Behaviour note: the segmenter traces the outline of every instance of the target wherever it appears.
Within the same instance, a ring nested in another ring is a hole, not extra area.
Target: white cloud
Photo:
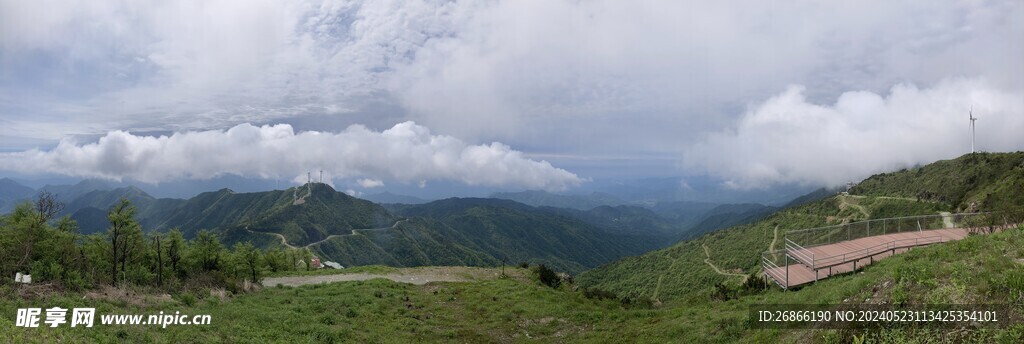
[[[384,186],[384,182],[378,179],[364,178],[363,179],[359,179],[357,182],[361,187],[366,188],[373,188],[380,187]]]
[[[983,80],[955,79],[940,83],[932,88],[921,89],[909,84],[895,85],[886,96],[864,91],[843,93],[834,104],[822,105],[810,103],[804,96],[805,87],[792,85],[786,91],[750,108],[734,127],[708,135],[703,142],[689,147],[684,155],[684,165],[726,178],[732,186],[744,188],[791,182],[834,186],[850,181],[858,181],[873,174],[956,157],[971,151],[968,112],[973,105],[977,129],[977,147],[985,151],[1012,151],[1024,149],[1024,136],[1019,132],[1024,126],[1024,93],[1002,91]]]
[[[312,172],[315,179],[319,170],[323,170],[328,182],[333,178],[362,178],[357,182],[365,188],[381,186],[384,179],[413,183],[428,180],[447,180],[482,186],[518,186],[535,189],[560,190],[579,185],[583,180],[574,174],[552,166],[547,162],[528,159],[506,145],[496,142],[483,145],[470,145],[454,137],[430,134],[429,128],[405,121],[379,133],[360,125],[354,125],[338,133],[309,131],[296,133],[290,125],[256,126],[244,124],[225,130],[179,132],[169,136],[138,136],[122,131],[110,132],[94,143],[79,144],[66,140],[50,151],[33,150],[11,153],[0,153],[0,168],[25,173],[55,173],[71,176],[115,179],[128,178],[150,183],[186,179],[206,179],[225,174],[267,178],[295,176],[295,180],[305,181],[307,171]]]
[[[180,131],[229,128],[240,123],[289,123],[298,128],[340,129],[356,122],[379,129],[410,119],[436,131],[474,142],[500,141],[533,153],[569,156],[678,156],[707,133],[735,127],[747,103],[768,98],[791,84],[804,85],[808,103],[829,103],[851,89],[884,94],[892,85],[907,83],[930,89],[949,78],[985,78],[991,88],[1019,92],[1024,86],[1024,8],[1020,0],[964,1],[710,1],[533,0],[445,1],[274,0],[0,1],[0,145],[19,149],[77,134],[104,134],[111,130]],[[629,171],[637,170],[633,161],[609,162]]]

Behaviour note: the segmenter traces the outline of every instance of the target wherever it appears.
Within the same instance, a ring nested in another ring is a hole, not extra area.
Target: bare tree
[[[64,209],[65,205],[56,198],[56,195],[46,191],[41,191],[38,196],[36,201],[34,203],[34,207],[39,217],[39,223],[43,224],[48,222]]]

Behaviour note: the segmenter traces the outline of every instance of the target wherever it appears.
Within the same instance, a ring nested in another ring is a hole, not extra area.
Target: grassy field
[[[653,306],[632,303],[627,305],[618,299],[592,299],[567,284],[555,290],[530,278],[508,278],[459,283],[438,283],[418,286],[382,280],[336,283],[298,287],[272,287],[231,297],[206,296],[200,293],[163,297],[140,290],[136,294],[105,297],[89,294],[52,292],[29,298],[16,297],[11,289],[0,290],[0,337],[7,342],[223,342],[371,342],[673,342],[696,341],[717,343],[740,342],[850,342],[865,335],[867,342],[927,343],[954,340],[1017,343],[1024,339],[1024,325],[1018,324],[1002,330],[918,331],[895,330],[881,331],[753,330],[746,320],[748,308],[754,304],[883,303],[931,304],[985,302],[1013,305],[1019,315],[1024,313],[1024,229],[1019,228],[992,235],[973,236],[961,241],[921,248],[882,261],[855,274],[831,278],[797,291],[784,292],[775,288],[723,300],[693,293],[689,299]],[[211,314],[212,325],[167,327],[97,325],[93,328],[14,328],[17,307],[96,307],[99,314],[151,314],[178,311],[184,314]],[[530,272],[510,267],[523,276],[530,276]],[[377,267],[364,272],[381,272]]]

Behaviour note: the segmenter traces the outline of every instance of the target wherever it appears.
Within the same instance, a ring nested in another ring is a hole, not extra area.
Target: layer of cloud
[[[951,158],[971,152],[969,113],[972,107],[976,118],[977,148],[981,151],[1014,151],[1024,149],[1024,136],[1019,132],[1024,126],[1024,94],[1003,91],[982,80],[955,79],[940,83],[932,88],[920,89],[911,84],[900,84],[893,87],[887,95],[863,91],[843,93],[834,104],[815,104],[807,100],[804,86],[792,86],[781,93],[749,109],[734,127],[708,135],[704,141],[688,148],[684,156],[684,163],[687,167],[722,176],[733,186],[741,188],[757,187],[778,183],[799,183],[836,186],[851,181],[855,182],[873,174]]]
[[[127,178],[150,183],[187,179],[206,179],[228,174],[250,177],[270,178],[293,177],[298,181],[306,181],[308,171],[317,179],[322,169],[326,182],[339,179],[360,178],[357,183],[365,188],[382,186],[385,179],[422,184],[428,180],[447,180],[482,186],[516,186],[534,189],[560,190],[579,185],[583,180],[573,173],[554,167],[548,162],[524,158],[521,153],[501,143],[470,145],[455,137],[431,134],[427,127],[404,121],[380,133],[359,125],[353,125],[338,133],[309,131],[296,133],[290,125],[256,126],[244,124],[225,130],[179,132],[169,136],[139,136],[123,131],[111,131],[94,143],[80,144],[65,139],[56,148],[47,151],[37,150],[0,154],[0,168],[23,173],[51,173],[79,177],[117,179]]]
[[[804,84],[810,99],[825,102],[850,89],[882,92],[900,81],[929,86],[951,76],[986,77],[999,86],[1022,86],[1024,45],[1007,43],[1024,41],[1024,3],[1015,0],[966,2],[949,0],[918,2],[864,1],[824,4],[812,1],[763,2],[621,1],[450,1],[244,0],[103,2],[97,1],[0,1],[1,92],[11,97],[0,102],[0,116],[11,121],[0,130],[0,135],[58,138],[76,130],[94,134],[116,129],[175,130],[226,128],[239,123],[277,123],[313,114],[343,117],[373,111],[382,104],[399,108],[352,121],[380,129],[405,118],[464,139],[498,140],[516,145],[539,144],[546,151],[570,153],[574,150],[676,151],[680,145],[664,144],[685,135],[727,126],[746,102],[767,97],[789,84]],[[608,135],[628,135],[631,139],[609,143]]]
[[[287,123],[298,129],[340,130],[356,122],[378,130],[409,119],[441,133],[474,142],[500,141],[530,153],[578,157],[623,156],[678,157],[709,133],[740,127],[745,105],[768,98],[792,84],[806,85],[802,94],[811,104],[828,104],[852,89],[883,95],[896,84],[912,84],[930,90],[949,78],[984,78],[988,89],[1018,95],[1024,90],[1024,2],[1017,0],[963,1],[715,1],[527,0],[449,1],[272,0],[0,1],[0,151],[22,150],[71,135],[102,135],[112,130],[155,132],[224,129],[243,123]],[[648,173],[647,165],[673,169],[672,162],[613,160],[606,164],[634,174]],[[727,171],[718,165],[687,162],[683,166],[710,171]],[[550,158],[563,167],[569,159]],[[813,175],[808,181],[832,179]]]
[[[380,187],[384,186],[384,182],[378,179],[377,179],[368,178],[358,179],[357,184],[359,185],[363,188],[373,188]]]

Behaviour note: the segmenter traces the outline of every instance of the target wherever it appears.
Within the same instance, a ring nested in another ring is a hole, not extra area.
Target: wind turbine
[[[972,135],[972,153],[975,153],[975,122],[978,118],[973,117],[973,104],[972,106],[969,115],[970,122]]]

